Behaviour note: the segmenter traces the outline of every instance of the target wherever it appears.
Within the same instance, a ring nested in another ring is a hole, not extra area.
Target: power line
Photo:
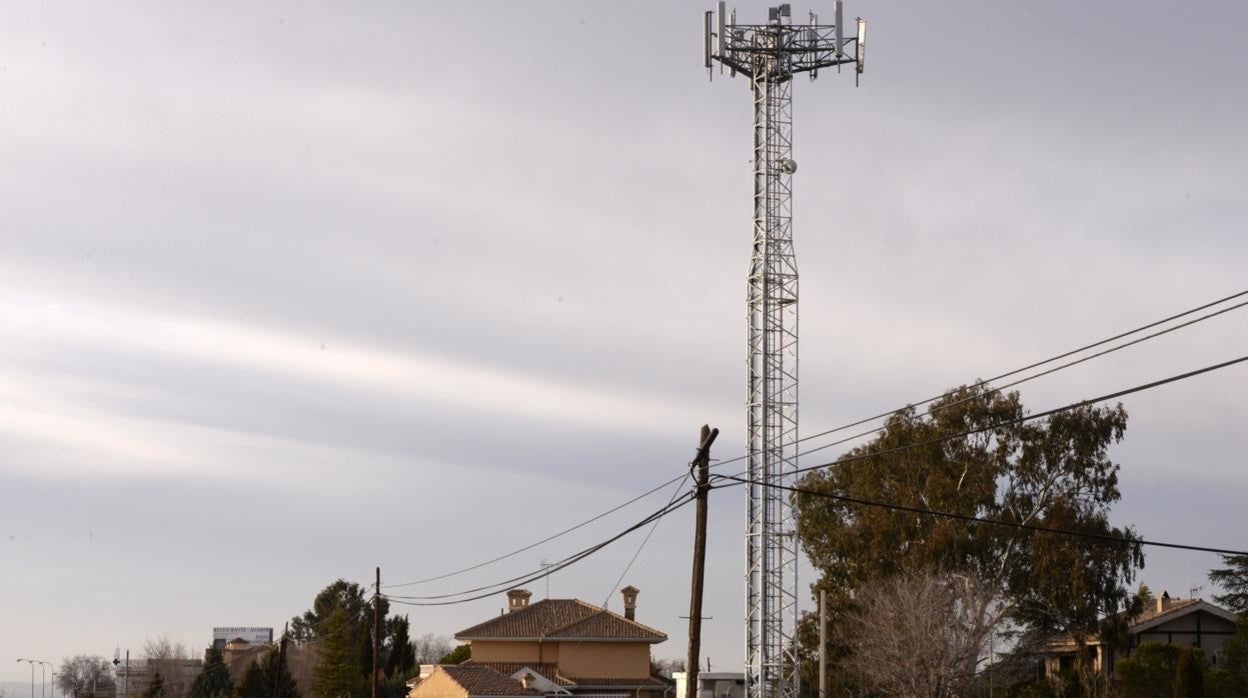
[[[552,565],[547,566],[538,571],[491,585],[454,593],[426,597],[386,595],[381,595],[394,603],[416,606],[434,606],[451,605],[473,601],[491,596],[503,589],[539,580],[583,560],[629,534],[679,509],[692,501],[693,492],[686,492],[684,496],[663,507],[606,540],[584,549]],[[448,600],[438,600],[478,592],[486,592],[467,598]]]
[[[716,478],[736,481],[740,484],[758,485],[800,494],[840,501],[851,504],[953,519],[967,522],[980,523],[1089,539],[1120,544],[1129,544],[1214,553],[1222,555],[1248,555],[1248,551],[1241,551],[1186,544],[1152,541],[1140,538],[1124,537],[1031,524],[916,507],[818,491],[804,488],[751,480],[735,476],[720,475]],[[737,485],[717,485],[713,489]]]
[[[1248,289],[1152,322],[1101,340],[1001,374],[990,378],[977,380],[975,385],[983,385],[1052,363],[1101,346],[1247,295]],[[1248,305],[1247,300],[1234,306],[1220,310],[1153,334],[1092,355],[1005,385],[994,390],[1003,390],[1081,363],[1198,323]],[[862,419],[798,439],[796,444],[820,438],[885,418],[909,407],[919,407],[953,395],[957,390],[950,390],[940,394]],[[798,454],[805,455],[875,433],[875,428],[832,443],[811,449]],[[749,455],[743,455],[718,462],[711,466],[716,468],[746,459]]]
[[[1207,373],[1241,363],[1248,360],[1248,355],[1173,376],[1049,410],[963,431],[958,433],[854,456],[846,456],[831,462],[794,469],[791,474],[807,472],[841,464],[937,444],[971,435],[1040,419],[1093,404],[1140,392]]]
[[[1118,351],[1243,307],[1248,306],[1248,300],[1240,303],[1139,338],[1117,345],[1096,353],[1042,371],[985,391],[983,395],[995,394],[1030,381]],[[872,428],[832,442],[800,452],[799,457],[820,451],[877,433],[878,428]],[[948,404],[941,404],[940,408],[945,409],[964,404],[977,398],[977,395],[971,395]],[[841,427],[809,438],[815,438],[848,428]],[[935,405],[925,411],[923,415],[931,415],[937,409]],[[957,391],[949,391],[940,397],[948,397],[954,395]],[[977,381],[976,385],[986,385],[986,381]],[[916,405],[927,404],[927,400]],[[853,426],[862,422],[849,425]]]
[[[657,518],[621,573],[613,587],[607,594],[602,605],[605,609],[609,602],[610,597],[614,591],[620,584],[631,569],[653,535],[662,519],[663,518]],[[669,503],[669,507],[674,502],[679,495],[681,489],[690,476],[687,473],[674,492]]]
[[[1110,337],[998,375],[990,378],[976,381],[981,384],[994,382],[1086,351],[1195,313],[1243,296],[1248,295],[1248,290],[1245,290],[1171,316]],[[893,410],[830,430],[802,438],[801,441],[817,438],[850,428],[891,415],[898,410]],[[947,391],[912,404],[916,407],[930,403],[948,396],[957,391]],[[1246,302],[1233,307],[1178,326],[1172,329],[1177,329],[1243,306]],[[1149,339],[1166,333],[1162,332],[1143,339]]]
[[[505,560],[549,542],[582,528],[645,498],[682,479],[686,475],[673,478],[608,510],[540,540],[502,555],[461,569],[431,577],[400,583],[385,585],[381,588],[395,588],[418,585],[449,578]]]
[[[599,514],[544,538],[499,556],[453,571],[426,578],[382,586],[391,589],[428,583],[457,576],[510,558],[557,539],[598,521],[651,495],[687,476],[683,475],[668,480],[645,492]],[[975,382],[980,385],[1019,374],[1144,331],[1247,295],[1247,289],[1173,315],[1019,368]],[[997,392],[1178,330],[1248,305],[1246,301],[1108,349],[995,388],[991,392]],[[887,417],[905,408],[905,406],[798,439],[799,443],[823,437]],[[876,433],[877,429],[873,429],[801,452],[800,457]],[[957,391],[947,391],[941,394],[907,405],[918,407],[952,395]],[[747,459],[748,454],[717,462],[712,467],[716,468]]]

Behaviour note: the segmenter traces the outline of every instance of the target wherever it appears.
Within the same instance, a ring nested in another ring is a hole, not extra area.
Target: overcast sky
[[[744,80],[708,79],[700,64],[700,3],[54,3],[0,2],[0,627],[0,679],[27,680],[14,658],[135,651],[157,634],[202,648],[216,625],[281,625],[333,579],[405,581],[456,569],[542,538],[682,472],[704,421],[724,431],[713,455],[730,459],[744,448],[745,273],[751,245],[750,101]],[[1063,351],[1248,287],[1248,80],[1242,41],[1248,5],[1234,2],[850,2],[845,12],[870,19],[870,64],[859,89],[849,72],[795,84],[795,233],[802,277],[802,433],[810,434]],[[1128,398],[1127,440],[1115,450],[1124,498],[1112,516],[1150,538],[1246,548],[1248,370],[1241,366]],[[656,657],[684,656],[691,518],[687,509],[665,520],[618,585],[639,535],[550,580],[549,594],[620,606],[615,588],[640,587],[638,618],[669,633]],[[1036,411],[1246,354],[1248,329],[1243,310],[1024,387],[1024,402]],[[741,669],[744,500],[728,489],[713,494],[705,650],[717,670]],[[666,502],[670,489],[583,531],[490,568],[408,591],[448,592],[509,578],[606,536]],[[1184,597],[1219,560],[1212,555],[1149,550],[1143,581]],[[415,633],[450,634],[499,612],[502,596],[457,607],[407,610]],[[762,3],[738,6],[742,21],[766,17]]]

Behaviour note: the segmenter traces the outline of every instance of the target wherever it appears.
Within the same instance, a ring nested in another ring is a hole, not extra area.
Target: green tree
[[[1208,673],[1206,683],[1207,695],[1216,698],[1227,698],[1248,696],[1248,620],[1241,616],[1237,626],[1236,633],[1223,644],[1217,666]]]
[[[1118,661],[1115,668],[1123,698],[1171,698],[1172,689],[1180,648],[1169,643],[1143,643],[1136,649],[1131,657]]]
[[[800,484],[817,492],[1095,534],[1135,538],[1134,531],[1109,525],[1109,506],[1119,499],[1118,466],[1108,457],[1109,446],[1121,440],[1128,420],[1124,408],[1087,406],[1031,422],[1017,423],[1026,413],[1017,393],[1000,394],[980,384],[959,389],[932,405],[930,419],[911,407],[893,414],[875,440],[851,451],[831,466],[808,474]],[[827,590],[833,624],[853,610],[855,590],[905,570],[926,569],[973,576],[995,586],[1011,620],[1025,631],[1070,633],[1079,643],[1100,629],[1100,618],[1128,608],[1133,597],[1126,586],[1144,561],[1138,545],[1102,545],[1068,537],[858,505],[842,500],[799,494],[795,496],[800,543],[820,574],[811,591]],[[800,633],[805,654],[814,655],[813,615],[807,615]]]
[[[164,678],[158,670],[152,675],[147,686],[141,694],[142,698],[167,698],[168,694],[165,685]]]
[[[1197,648],[1186,647],[1180,648],[1174,674],[1172,694],[1174,698],[1204,698],[1205,694],[1204,683],[1204,676],[1206,669],[1206,661],[1203,651]]]
[[[1225,594],[1217,595],[1213,597],[1218,603],[1238,614],[1248,614],[1248,555],[1226,555],[1221,557],[1227,567],[1211,570],[1208,576],[1210,580],[1225,590]]]
[[[386,620],[386,638],[384,670],[387,677],[394,678],[406,678],[416,666],[415,648],[410,638],[410,632],[409,619],[405,616],[396,616]]]
[[[374,612],[372,596],[357,584],[340,579],[325,588],[315,597],[312,608],[301,615],[293,618],[291,624],[291,637],[298,642],[326,641],[332,636],[335,646],[340,647],[332,674],[336,676],[348,670],[353,671],[358,678],[367,680],[372,669],[372,636]],[[384,619],[389,611],[389,603],[383,596],[379,601],[379,612]],[[341,682],[335,679],[334,686],[340,686]],[[384,655],[379,664],[384,667]],[[314,684],[313,691],[319,691]],[[341,694],[332,694],[333,698]]]
[[[320,698],[341,698],[346,696],[361,698],[367,693],[367,677],[360,674],[360,653],[356,635],[351,631],[358,625],[346,608],[338,608],[327,615],[321,625],[324,631],[320,646],[319,661],[313,670],[313,693]]]
[[[270,686],[265,680],[262,669],[256,661],[252,661],[248,666],[233,691],[233,698],[271,698],[272,691]]]
[[[193,681],[190,690],[190,698],[219,698],[223,696],[229,696],[233,691],[233,682],[225,665],[221,651],[213,646],[206,650],[203,668]]]
[[[471,646],[466,644],[462,644],[443,657],[439,663],[444,664],[460,664],[471,658]]]
[[[279,698],[300,698],[300,693],[287,664],[282,664],[279,679],[278,668],[281,659],[278,650],[270,650],[257,660],[253,660],[248,666],[233,692],[233,698],[273,698],[275,683],[277,684]]]

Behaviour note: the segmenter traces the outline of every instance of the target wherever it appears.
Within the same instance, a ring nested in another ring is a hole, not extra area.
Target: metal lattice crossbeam
[[[797,167],[792,152],[792,76],[805,72],[815,77],[820,69],[854,62],[861,73],[866,26],[859,19],[856,37],[843,38],[840,0],[835,3],[836,24],[822,26],[812,13],[809,25],[792,25],[788,4],[772,8],[768,25],[744,25],[727,16],[721,1],[716,12],[706,12],[704,53],[708,70],[715,62],[750,78],[754,108],[754,194],[753,247],[748,280],[748,388],[747,395],[749,470],[751,482],[790,484],[798,465],[798,273],[792,235],[792,176]],[[746,684],[747,698],[796,698],[799,689],[796,632],[799,611],[797,577],[798,546],[793,508],[781,490],[753,483],[748,487],[746,538]]]

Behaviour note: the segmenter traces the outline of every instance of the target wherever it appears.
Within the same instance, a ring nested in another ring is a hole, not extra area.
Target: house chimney
[[[1168,609],[1171,605],[1171,598],[1167,591],[1163,591],[1162,595],[1156,599],[1156,612],[1161,613]]]
[[[509,612],[514,612],[526,609],[529,605],[529,600],[531,596],[530,592],[524,589],[511,589],[507,593],[509,608]]]
[[[624,614],[625,618],[629,620],[635,620],[637,597],[640,590],[630,585],[620,590],[623,598]]]

